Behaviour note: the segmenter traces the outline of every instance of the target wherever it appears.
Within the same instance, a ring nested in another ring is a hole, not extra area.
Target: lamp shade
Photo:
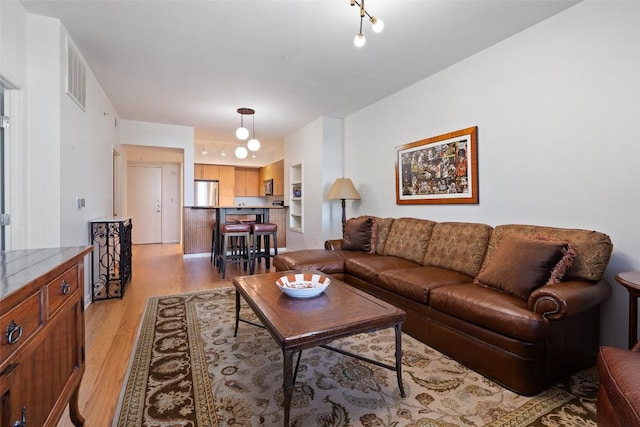
[[[359,200],[360,196],[358,192],[349,178],[337,178],[330,189],[327,195],[327,199],[340,199]]]

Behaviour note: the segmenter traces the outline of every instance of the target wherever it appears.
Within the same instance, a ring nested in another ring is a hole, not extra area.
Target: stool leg
[[[216,255],[216,229],[217,228],[213,227],[213,231],[211,234],[211,264],[215,265]]]
[[[264,247],[265,265],[267,270],[271,269],[270,268],[270,238],[269,234],[265,234],[264,237],[264,243],[265,249]]]
[[[224,235],[220,236],[224,239],[222,250],[219,256],[219,262],[218,264],[219,270],[221,274],[222,279],[224,279],[226,274],[226,259],[228,247],[228,242],[229,238]]]

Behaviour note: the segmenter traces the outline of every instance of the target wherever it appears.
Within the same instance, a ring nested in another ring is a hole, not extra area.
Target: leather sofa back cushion
[[[396,218],[393,223],[385,244],[384,255],[390,256],[394,256],[422,264],[431,235],[436,222],[427,220],[412,218]]]
[[[554,268],[563,258],[568,248],[568,244],[564,242],[531,239],[511,232],[503,237],[492,258],[482,269],[474,281],[478,285],[495,289],[520,298],[525,301],[535,289],[546,284],[549,279]]]
[[[350,219],[346,222],[343,236],[342,249],[346,250],[364,252],[372,252],[372,242],[374,219],[369,216],[361,216],[359,217]]]
[[[601,280],[610,258],[613,246],[608,235],[600,232],[578,229],[570,229],[530,225],[507,224],[496,226],[493,231],[489,243],[483,266],[490,262],[502,238],[507,234],[514,233],[533,238],[544,236],[549,239],[568,242],[574,250],[576,255],[572,265],[566,272],[564,280],[576,279],[597,282]]]
[[[434,266],[453,270],[473,277],[477,275],[482,264],[492,229],[489,225],[477,223],[444,222],[435,224],[423,263],[426,266]]]

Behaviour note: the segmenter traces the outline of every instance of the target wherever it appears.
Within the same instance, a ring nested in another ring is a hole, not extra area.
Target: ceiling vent
[[[85,110],[86,94],[86,68],[79,52],[68,36],[66,39],[66,92],[78,105],[83,111]]]

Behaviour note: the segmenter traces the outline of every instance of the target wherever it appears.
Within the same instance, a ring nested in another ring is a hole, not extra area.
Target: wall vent
[[[85,110],[86,92],[86,68],[79,52],[68,36],[66,39],[66,92],[77,104],[83,111]]]

